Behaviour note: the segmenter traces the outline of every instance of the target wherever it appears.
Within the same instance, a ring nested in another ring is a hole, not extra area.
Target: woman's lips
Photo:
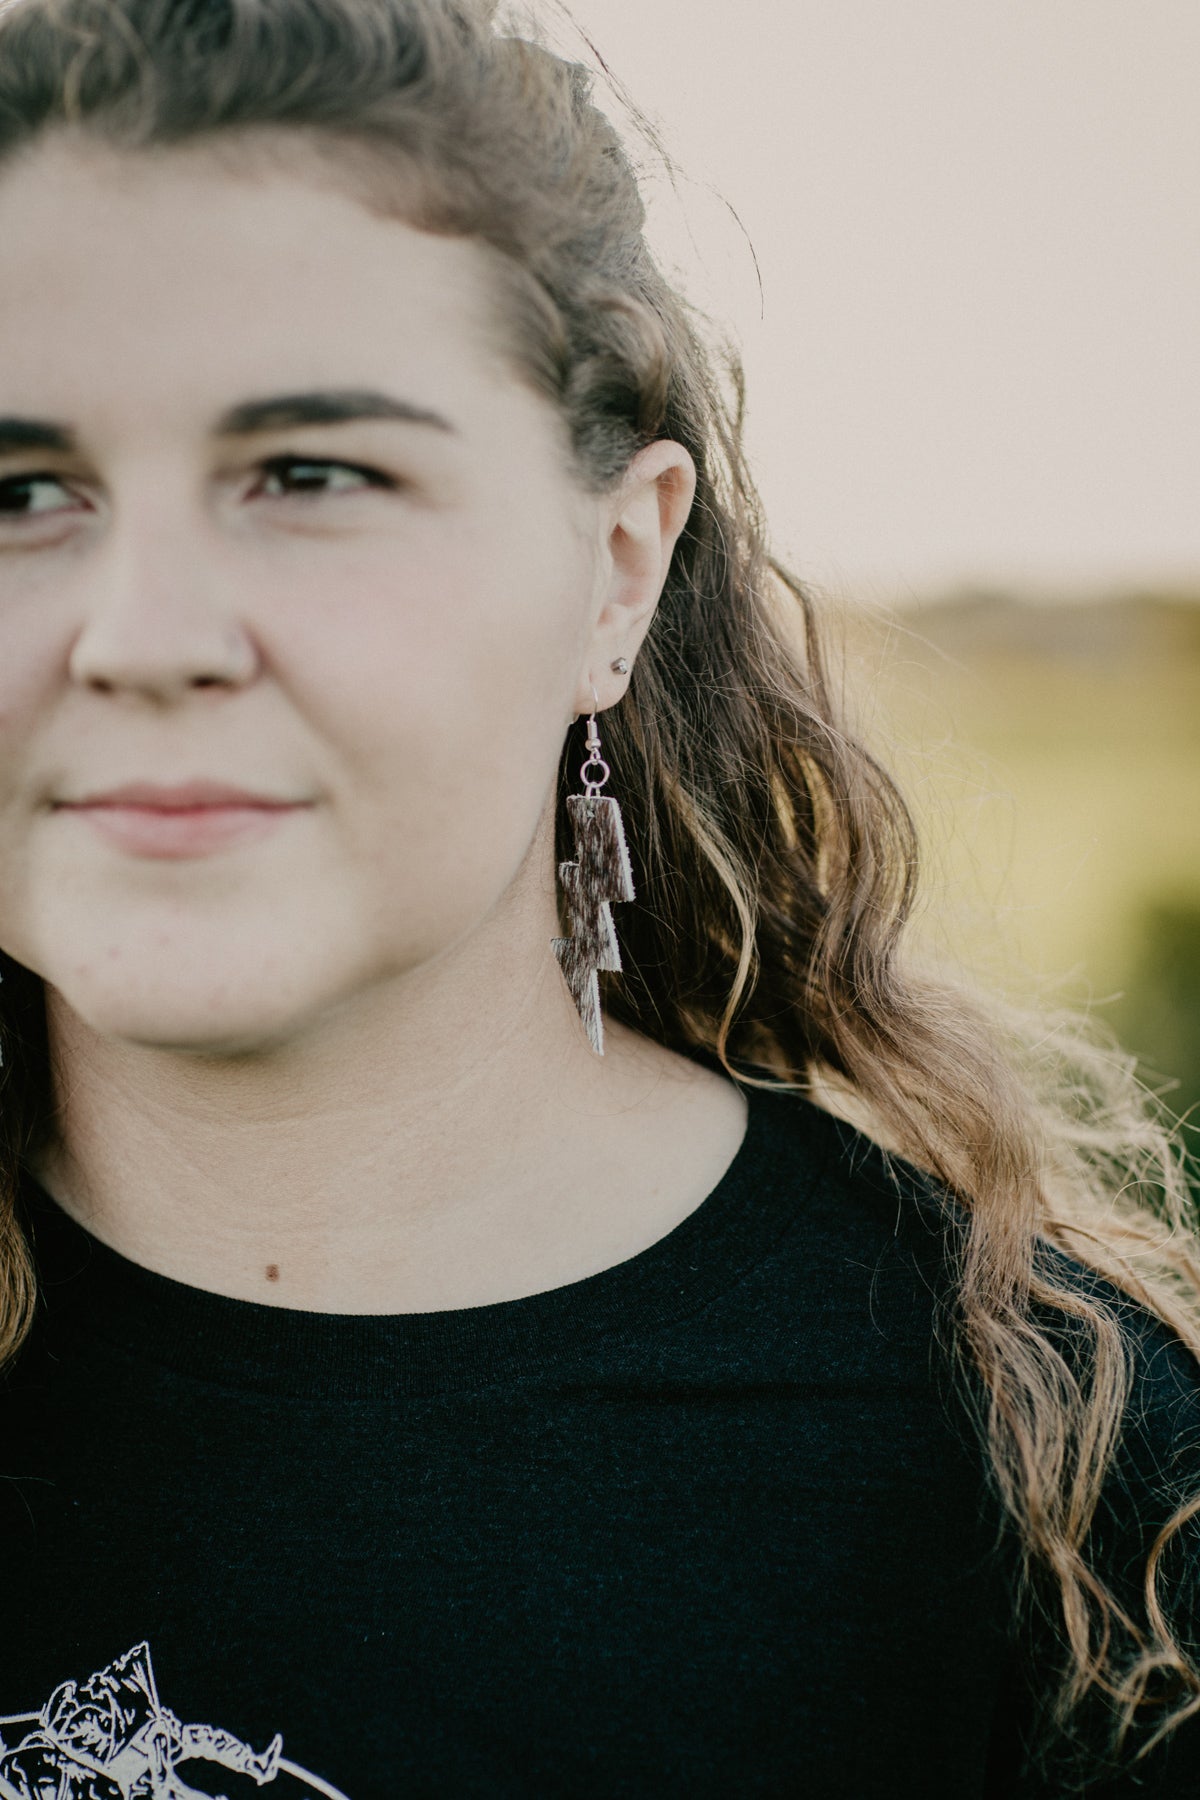
[[[58,804],[56,810],[71,813],[84,820],[113,846],[135,856],[162,859],[198,857],[270,834],[287,817],[308,807],[308,802],[281,801],[212,783],[190,783],[171,788],[134,784]]]

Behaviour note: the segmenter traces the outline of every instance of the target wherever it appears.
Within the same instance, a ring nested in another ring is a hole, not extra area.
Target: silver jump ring
[[[609,766],[594,752],[580,768],[580,778],[585,784],[587,793],[589,797],[599,794],[602,787],[609,777],[610,773]],[[603,774],[590,778],[587,772],[589,768],[595,766],[603,770]]]

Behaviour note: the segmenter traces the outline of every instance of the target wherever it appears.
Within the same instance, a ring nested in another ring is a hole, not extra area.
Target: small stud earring
[[[627,660],[623,657],[619,657],[610,664],[612,671],[622,675],[628,672],[629,666]]]

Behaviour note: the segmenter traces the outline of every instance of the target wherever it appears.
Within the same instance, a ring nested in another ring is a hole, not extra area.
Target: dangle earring
[[[608,902],[635,899],[630,861],[618,801],[599,792],[611,771],[601,757],[595,710],[589,716],[586,743],[590,755],[579,771],[586,792],[567,796],[566,805],[574,830],[577,861],[560,863],[559,874],[568,900],[573,936],[550,940],[594,1052],[603,1056],[603,1028],[597,970],[620,971],[622,963]],[[628,663],[621,657],[611,665],[616,672],[627,673]],[[598,708],[598,695],[592,683],[593,700]]]

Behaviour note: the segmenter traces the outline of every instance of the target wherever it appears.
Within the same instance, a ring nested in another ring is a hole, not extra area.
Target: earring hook
[[[599,707],[599,698],[594,683],[590,683],[595,705],[589,717],[585,743],[590,755],[580,769],[580,778],[585,784],[585,791],[588,796],[596,796],[609,777],[610,768],[600,755],[600,739],[596,722],[596,712]]]

